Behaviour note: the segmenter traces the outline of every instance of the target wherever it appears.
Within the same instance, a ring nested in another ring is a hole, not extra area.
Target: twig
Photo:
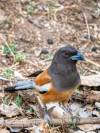
[[[83,14],[85,22],[87,28],[88,36],[89,41],[90,39],[90,31],[88,22],[87,17],[85,13],[84,9],[80,1],[78,1],[78,3],[79,7]]]
[[[88,22],[86,14],[83,12],[83,14],[85,21],[87,29],[88,35],[88,39],[90,39],[90,32]]]
[[[97,67],[100,67],[100,65],[99,64],[95,62],[90,60],[90,59],[85,58],[86,62],[94,65]]]
[[[14,119],[10,119],[4,120],[2,117],[0,120],[0,126],[9,127],[14,127],[18,128],[16,127],[22,128],[33,127],[34,125],[38,125],[44,121],[41,119],[30,119],[24,118],[20,120]],[[93,117],[89,118],[81,118],[79,122],[77,122],[77,125],[88,124],[100,124],[100,117]],[[53,119],[52,121],[52,125],[58,126],[59,125],[66,124],[64,123],[68,124],[72,121],[66,118],[64,119]]]

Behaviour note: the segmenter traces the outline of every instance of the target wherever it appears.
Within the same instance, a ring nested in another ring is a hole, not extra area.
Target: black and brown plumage
[[[80,76],[77,70],[76,63],[77,65],[77,61],[82,60],[84,60],[84,58],[82,54],[80,54],[80,52],[73,47],[69,45],[66,46],[61,48],[55,53],[55,54],[51,64],[45,71],[38,73],[37,72],[37,77],[35,72],[32,76],[36,76],[35,79],[34,81],[30,81],[26,82],[23,81],[23,84],[20,80],[21,83],[14,86],[13,87],[5,88],[5,91],[12,89],[12,91],[27,89],[31,89],[36,88],[35,85],[41,87],[39,88],[38,89],[38,94],[40,98],[44,105],[50,102],[58,102],[63,103],[68,102],[71,97],[73,94],[75,90],[75,88],[77,88],[80,83]]]

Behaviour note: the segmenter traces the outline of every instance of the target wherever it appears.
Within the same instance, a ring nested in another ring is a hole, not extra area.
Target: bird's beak
[[[83,55],[79,52],[78,53],[70,58],[73,60],[78,61],[79,60],[84,61],[85,59]]]

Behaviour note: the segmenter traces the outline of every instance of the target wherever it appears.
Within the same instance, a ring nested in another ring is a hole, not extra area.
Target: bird
[[[50,103],[51,102],[55,102],[62,103],[63,106],[65,104],[63,103],[68,103],[69,100],[72,96],[75,91],[75,89],[79,86],[81,81],[80,79],[80,75],[77,69],[77,67],[76,65],[78,61],[84,61],[85,59],[82,53],[81,53],[74,47],[70,45],[66,45],[66,46],[59,48],[56,52],[51,63],[51,64],[46,70],[37,72],[30,75],[29,76],[29,77],[34,76],[36,76],[34,80],[32,80],[18,81],[14,86],[8,87],[3,90],[6,92],[12,92],[20,90],[32,89],[37,91],[38,95],[44,106],[43,107],[45,113],[44,116],[45,119],[49,119],[49,116],[47,111],[46,104]]]

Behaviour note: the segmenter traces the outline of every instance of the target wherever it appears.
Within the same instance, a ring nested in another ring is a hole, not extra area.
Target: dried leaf
[[[85,76],[81,76],[81,85],[93,87],[91,86],[97,86],[95,87],[100,86],[100,74],[96,74],[98,75],[93,75]]]
[[[65,110],[61,108],[58,103],[49,103],[47,106],[48,109],[51,117],[55,118],[59,118],[60,119],[65,117],[65,113],[68,119],[69,117],[70,119],[70,114],[64,111]]]
[[[79,125],[78,128],[86,132],[95,130],[100,128],[100,124],[85,124],[83,125]]]
[[[0,107],[0,112],[3,116],[4,115],[8,117],[12,117],[15,116],[19,114],[19,111],[17,107],[13,105],[11,105],[1,104]]]

